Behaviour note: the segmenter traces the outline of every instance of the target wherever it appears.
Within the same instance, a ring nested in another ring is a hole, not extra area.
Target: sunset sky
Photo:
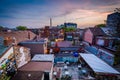
[[[72,22],[77,23],[79,28],[81,28],[90,27],[100,23],[104,23],[104,20],[106,20],[108,14],[112,13],[113,12],[115,8],[119,8],[120,6],[120,0],[0,0],[0,25],[6,27],[13,28],[17,26],[22,25],[26,26],[30,28],[38,28],[43,27],[49,25],[49,18],[52,18],[53,26],[59,25],[64,23],[65,22]]]

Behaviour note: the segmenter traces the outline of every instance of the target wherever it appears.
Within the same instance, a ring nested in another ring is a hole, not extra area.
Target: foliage
[[[120,41],[116,41],[117,50],[116,50],[115,54],[114,65],[120,64]]]
[[[16,29],[19,30],[27,30],[27,27],[25,26],[17,26]]]
[[[7,76],[4,72],[4,74],[0,75],[0,80],[10,80],[11,76]]]
[[[7,65],[6,67],[6,64],[3,64],[2,67],[2,69],[6,69]]]
[[[105,27],[107,25],[103,24],[99,24],[94,27]]]
[[[62,29],[66,32],[76,31],[75,30],[75,28],[69,27],[71,28],[62,27]]]
[[[0,30],[2,28],[3,30],[3,26],[0,26]]]
[[[3,26],[0,26],[0,31],[1,31],[5,28]]]
[[[114,12],[116,12],[120,13],[120,8],[115,8]]]

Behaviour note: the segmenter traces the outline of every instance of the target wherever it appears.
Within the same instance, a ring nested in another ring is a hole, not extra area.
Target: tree
[[[120,41],[118,39],[115,44],[116,44],[117,48],[115,54],[114,65],[120,64]]]
[[[27,30],[27,27],[25,26],[17,26],[16,29],[19,30]]]
[[[0,31],[1,31],[5,28],[3,26],[0,26]]]
[[[66,32],[76,31],[75,30],[75,28],[69,27],[71,28],[62,27],[62,29]]]
[[[114,12],[116,12],[120,13],[120,8],[115,8]]]
[[[99,24],[94,27],[105,27],[107,25],[103,24]]]

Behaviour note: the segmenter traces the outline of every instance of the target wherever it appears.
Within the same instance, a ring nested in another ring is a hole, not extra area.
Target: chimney
[[[28,39],[30,39],[30,32],[28,30]]]
[[[4,40],[4,46],[8,46],[8,39],[7,36]]]
[[[16,39],[17,38],[13,37],[13,42],[12,43],[13,45],[17,45]]]
[[[12,44],[12,40],[11,37],[5,37],[4,40],[4,46],[8,46]]]

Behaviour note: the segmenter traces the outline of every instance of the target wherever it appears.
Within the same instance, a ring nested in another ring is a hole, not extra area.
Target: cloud
[[[120,3],[120,0],[85,0],[51,0],[17,0],[19,1],[13,0],[1,0],[0,7],[0,24],[10,24],[7,26],[12,25],[17,25],[22,24],[27,25],[31,26],[30,25],[34,26],[35,24],[35,27],[41,25],[41,26],[45,25],[49,25],[49,18],[52,17],[53,19],[53,25],[55,25],[63,23],[65,21],[70,21],[77,22],[80,26],[84,21],[84,25],[89,25],[89,23],[95,24],[94,20],[95,21],[99,21],[101,22],[106,18],[107,14],[111,13],[112,12],[114,8],[119,7]],[[97,19],[97,16],[101,16],[99,17]],[[90,22],[91,21],[93,22]]]

